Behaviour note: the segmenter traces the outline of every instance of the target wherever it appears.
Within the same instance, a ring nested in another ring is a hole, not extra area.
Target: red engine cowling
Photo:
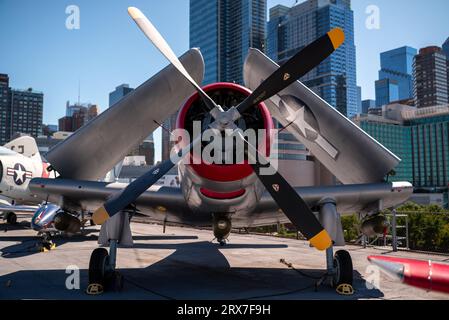
[[[223,202],[244,197],[248,191],[248,186],[255,181],[253,169],[248,163],[247,158],[242,164],[215,164],[205,162],[201,155],[192,152],[190,156],[190,162],[186,165],[185,172],[181,168],[181,174],[194,181],[186,183],[188,190],[184,191],[189,194],[186,198],[190,197],[190,189],[195,189],[199,197]],[[274,126],[271,115],[264,103],[262,103],[242,115],[242,119],[236,123],[242,130],[252,129],[258,132],[263,132],[263,136],[257,138],[260,143],[256,146],[261,153],[269,157]],[[179,113],[176,128],[186,130],[192,138],[194,121],[201,121],[203,131],[214,121],[198,94],[194,94],[185,104]],[[203,88],[214,101],[226,110],[231,107],[236,106],[252,93],[247,89],[239,85],[231,83],[216,83]],[[178,149],[186,145],[188,141],[182,141],[177,145]],[[199,202],[194,204],[198,206]]]

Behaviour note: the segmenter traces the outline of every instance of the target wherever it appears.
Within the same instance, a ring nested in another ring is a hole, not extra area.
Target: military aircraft
[[[339,48],[344,51],[344,32],[337,27],[304,48],[280,67],[258,50],[251,49],[244,65],[244,78],[246,87],[233,83],[216,83],[200,88],[204,72],[204,62],[199,49],[192,49],[178,59],[161,35],[139,9],[131,7],[127,11],[141,30],[169,61],[170,65],[45,155],[52,168],[60,174],[58,179],[36,178],[31,181],[30,189],[34,195],[61,205],[62,210],[92,210],[94,223],[102,224],[99,243],[110,247],[94,249],[90,260],[88,293],[101,293],[114,280],[120,282],[121,276],[116,270],[117,245],[133,245],[128,213],[138,210],[154,221],[196,226],[212,226],[214,234],[220,244],[224,245],[233,227],[240,228],[291,222],[316,249],[326,251],[327,271],[326,277],[334,286],[351,285],[353,280],[353,269],[351,257],[347,251],[339,251],[334,255],[334,247],[345,246],[340,215],[358,213],[370,219],[382,210],[405,202],[414,190],[409,182],[386,182],[385,177],[399,164],[400,159],[358,127],[298,80],[309,72]],[[179,110],[177,127],[192,135],[194,121],[200,121],[202,130],[212,129],[218,137],[236,133],[236,141],[243,143],[245,158],[242,163],[227,164],[203,162],[200,152],[210,145],[199,138],[179,140],[170,159],[158,165],[129,185],[116,183],[98,182],[113,166],[126,156],[132,146],[137,144],[159,127],[162,122]],[[272,142],[273,117],[302,143],[342,184],[335,186],[292,188],[270,161],[270,149]],[[176,165],[180,166],[181,188],[165,188],[154,184]],[[260,129],[265,135],[260,144],[253,145],[241,134],[242,129]],[[265,168],[271,174],[262,174]]]
[[[74,234],[80,231],[83,221],[81,221],[79,212],[73,212],[69,213],[64,211],[58,206],[47,201],[31,193],[29,187],[29,183],[33,178],[38,177],[49,179],[53,179],[57,177],[57,172],[46,170],[51,166],[42,159],[36,143],[35,139],[29,136],[22,136],[12,141],[0,148],[0,211],[3,215],[3,219],[10,224],[16,224],[17,220],[17,213],[24,213],[31,216],[31,227],[40,234],[44,236],[43,245],[51,244],[49,234],[63,233]],[[83,218],[89,218],[88,214]]]
[[[41,200],[29,193],[28,185],[32,178],[39,177],[49,178],[49,176],[46,170],[47,164],[42,161],[40,154],[35,141],[32,137],[26,136],[17,138],[0,148],[0,194],[2,198],[0,201],[0,210],[3,214],[3,218],[10,224],[14,224],[18,221],[16,213],[33,213],[37,210]]]

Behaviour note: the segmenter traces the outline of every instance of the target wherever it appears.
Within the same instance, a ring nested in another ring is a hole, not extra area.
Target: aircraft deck
[[[57,249],[46,253],[36,253],[36,234],[22,218],[21,223],[13,228],[0,224],[0,299],[147,299],[257,299],[386,299],[390,300],[407,299],[449,299],[448,295],[424,291],[400,284],[381,274],[380,289],[368,289],[366,281],[371,271],[366,256],[387,254],[409,258],[449,262],[449,257],[406,252],[394,253],[379,249],[350,246],[346,247],[353,257],[355,276],[354,286],[357,292],[352,296],[340,296],[328,286],[322,286],[316,292],[314,284],[325,271],[325,255],[310,248],[307,242],[256,235],[232,234],[228,245],[223,248],[212,242],[212,231],[168,226],[164,235],[161,226],[137,223],[132,224],[135,246],[129,249],[118,249],[117,266],[125,278],[124,290],[120,292],[109,292],[99,296],[89,296],[84,293],[88,282],[88,267],[90,254],[97,246],[96,242],[98,233],[66,239],[56,239]],[[66,283],[68,266],[77,266],[80,270],[80,290],[67,290]],[[289,269],[286,265],[280,263],[281,258],[293,264],[296,270]]]

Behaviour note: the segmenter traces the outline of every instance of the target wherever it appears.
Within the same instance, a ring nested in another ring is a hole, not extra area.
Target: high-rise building
[[[363,100],[362,103],[362,114],[368,114],[369,110],[376,107],[376,102],[377,101],[368,99],[369,100]]]
[[[129,84],[123,84],[119,86],[114,90],[114,91],[109,94],[109,107],[111,107],[121,100],[124,97],[128,94],[132,92],[134,89],[129,87]]]
[[[385,78],[387,79],[382,79],[375,82],[376,100],[376,106],[381,107],[395,101],[399,101],[399,85],[396,80]]]
[[[37,138],[42,132],[43,108],[43,102],[44,96],[42,92],[33,91],[31,88],[24,90],[11,89],[9,86],[9,76],[5,74],[0,74],[0,144],[2,145],[10,141],[13,136],[18,133],[30,135]]]
[[[421,108],[438,105],[443,105],[449,103],[447,60],[446,56],[440,47],[432,46],[426,48],[420,49],[419,54],[415,56],[413,67],[414,67],[414,94],[416,106]]]
[[[205,77],[203,83],[208,84],[216,82],[228,82],[243,83],[243,65],[250,47],[256,48],[264,51],[266,34],[266,0],[190,0],[190,47],[199,47],[205,60]]]
[[[357,101],[358,105],[357,110],[357,114],[362,113],[362,88],[361,86],[357,86]]]
[[[378,107],[399,100],[409,99],[413,97],[413,60],[418,51],[414,48],[405,46],[400,48],[394,49],[380,54],[381,68],[379,72],[379,80],[383,80],[387,79],[390,80],[390,84],[394,82],[397,86],[398,95],[395,93],[390,96],[386,95],[385,86],[376,87],[376,96],[378,95],[381,100],[377,104]],[[383,92],[377,93],[377,89]]]
[[[449,178],[449,106],[437,106],[418,109],[406,105],[392,104],[383,107],[381,115],[363,115],[356,118],[355,122],[374,138],[402,159],[401,163],[395,169],[396,175],[390,177],[390,181],[409,181],[418,189],[440,189],[444,192],[448,188]]]
[[[447,73],[448,91],[449,94],[449,37],[445,42],[442,47],[443,51],[446,55],[447,63]]]
[[[162,131],[162,161],[164,161],[170,159],[170,154],[175,144],[175,143],[171,138],[171,133],[176,129],[177,113],[175,113],[166,120],[164,121]]]
[[[99,109],[97,105],[87,104],[83,104],[77,103],[72,106],[68,100],[66,107],[66,116],[60,119],[59,120],[59,131],[68,132],[75,132],[90,121],[94,119],[99,113]]]
[[[267,53],[274,61],[282,64],[304,47],[335,27],[341,27],[345,33],[345,40],[342,46],[327,59],[301,79],[303,83],[313,90],[331,105],[344,114],[350,117],[359,112],[356,72],[356,50],[354,42],[354,19],[350,0],[308,0],[290,8],[283,6],[276,6],[270,10],[270,19],[268,26]]]

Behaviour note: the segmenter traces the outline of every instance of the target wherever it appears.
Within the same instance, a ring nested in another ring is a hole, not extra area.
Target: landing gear
[[[327,279],[332,287],[336,290],[338,294],[345,295],[350,295],[354,294],[353,283],[353,268],[352,259],[350,255],[347,251],[343,250],[337,251],[335,255],[333,255],[333,247],[326,250],[327,273],[316,283],[316,291]]]
[[[119,291],[123,290],[124,278],[116,269],[117,248],[119,244],[126,247],[132,247],[133,243],[128,213],[123,212],[116,215],[103,224],[100,233],[99,244],[104,246],[109,245],[109,251],[104,248],[99,248],[94,250],[91,256],[89,264],[89,285],[86,292],[90,295],[99,295],[107,291]]]
[[[17,224],[17,215],[13,212],[8,212],[7,214],[6,212],[6,217],[5,221],[6,220],[8,224],[13,225]]]
[[[116,263],[117,241],[112,239],[109,253],[105,248],[98,248],[94,250],[91,256],[89,264],[89,285],[87,291],[88,295],[98,295],[103,293],[106,291],[121,291],[123,288],[123,277],[120,273],[116,271]]]
[[[334,275],[332,277],[332,286],[336,289],[342,285],[348,285],[353,286],[353,266],[352,259],[349,253],[345,250],[341,250],[336,252],[333,262],[334,271]]]
[[[220,246],[225,246],[227,242],[227,238],[228,238],[232,228],[232,222],[229,214],[214,214],[213,217],[213,227],[214,235],[218,242]]]

